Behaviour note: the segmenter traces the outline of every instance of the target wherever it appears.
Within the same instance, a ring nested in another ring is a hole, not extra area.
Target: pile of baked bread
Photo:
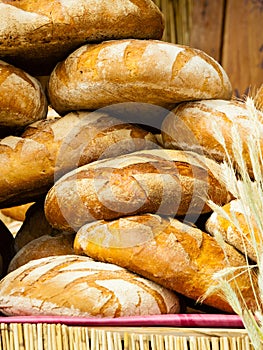
[[[211,57],[199,50],[162,41],[164,18],[158,7],[150,0],[4,1],[0,2],[0,168],[0,206],[2,213],[21,222],[14,234],[8,221],[1,223],[0,246],[1,259],[0,310],[4,315],[60,315],[102,317],[113,317],[184,312],[186,303],[197,304],[211,284],[214,273],[226,267],[236,267],[232,285],[240,290],[248,306],[255,308],[254,291],[251,287],[251,275],[239,272],[247,262],[239,240],[234,234],[227,236],[229,224],[213,213],[208,201],[241,213],[237,200],[227,189],[223,181],[220,164],[225,158],[225,149],[217,139],[218,129],[223,136],[226,148],[231,152],[230,128],[234,123],[238,126],[244,142],[244,161],[250,166],[245,140],[254,130],[245,103],[233,99],[230,80],[223,68]],[[216,311],[229,313],[234,312],[222,295],[215,293],[204,299],[203,304]],[[225,236],[225,248],[220,247],[213,235],[220,228]],[[250,258],[252,262],[256,258],[251,251]],[[20,209],[19,217],[14,213]],[[258,110],[260,119],[263,114]]]

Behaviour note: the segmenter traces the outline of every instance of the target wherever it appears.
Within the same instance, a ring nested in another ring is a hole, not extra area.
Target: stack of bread
[[[238,272],[246,263],[245,257],[233,241],[226,240],[224,251],[204,222],[213,213],[208,203],[209,199],[223,207],[235,199],[223,182],[219,164],[225,157],[224,150],[214,137],[215,127],[222,131],[228,147],[231,143],[227,130],[236,122],[245,138],[253,126],[246,123],[247,113],[244,103],[233,100],[230,80],[222,67],[211,57],[199,50],[162,41],[164,19],[158,7],[150,0],[132,0],[22,1],[2,1],[0,3],[0,60],[0,122],[1,128],[0,155],[0,208],[7,213],[9,208],[25,205],[29,206],[20,230],[8,240],[8,256],[1,256],[5,260],[0,283],[0,311],[6,315],[31,315],[35,314],[101,317],[113,317],[182,312],[186,301],[198,303],[211,284],[213,274],[228,266],[237,267],[232,288],[240,288],[247,304],[254,308],[255,302],[249,274]],[[202,302],[218,312],[234,312],[221,294],[213,294]],[[244,160],[247,151],[244,146]]]

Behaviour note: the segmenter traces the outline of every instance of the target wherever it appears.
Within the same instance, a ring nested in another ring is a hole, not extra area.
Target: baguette
[[[75,237],[74,246],[76,254],[85,254],[97,260],[119,265],[158,283],[196,301],[203,297],[207,290],[213,283],[213,274],[227,267],[240,267],[235,272],[231,284],[234,289],[239,288],[246,302],[251,309],[255,309],[256,305],[255,297],[250,284],[250,276],[245,272],[240,274],[246,263],[244,256],[226,243],[223,250],[214,238],[198,229],[171,218],[163,218],[157,215],[146,214],[109,221],[99,221],[87,224],[80,228]],[[203,300],[205,304],[226,312],[234,312],[221,294],[215,293]]]
[[[71,231],[77,230],[85,223],[101,219],[108,220],[124,216],[150,212],[164,214],[164,215],[197,217],[202,213],[211,212],[210,207],[206,204],[208,197],[217,203],[227,203],[231,198],[225,187],[220,181],[220,167],[211,160],[194,153],[160,149],[135,152],[109,159],[97,161],[86,165],[66,174],[58,180],[46,195],[44,208],[46,217],[52,227],[60,230]]]
[[[49,257],[31,261],[10,273],[0,282],[0,311],[7,315],[58,315],[92,317],[114,317],[157,314],[178,313],[180,306],[178,296],[173,292],[117,266],[94,261],[87,257],[65,255]]]
[[[232,94],[232,88],[226,73],[220,65],[206,54],[196,49],[156,40],[144,40],[129,39],[106,41],[98,44],[84,45],[71,54],[52,71],[47,88],[49,98],[54,109],[63,114],[69,111],[86,109],[93,110],[114,104],[134,101],[134,102],[158,105],[169,109],[179,102],[190,100],[195,100],[213,98],[229,99]]]
[[[20,137],[9,136],[0,141],[0,165],[1,169],[0,186],[0,208],[5,208],[35,201],[45,195],[56,179],[68,171],[82,165],[98,159],[126,153],[141,149],[157,147],[154,135],[134,125],[128,124],[106,114],[97,112],[89,113],[84,111],[71,113],[61,118],[45,120],[30,125]]]
[[[0,56],[8,62],[12,62],[34,75],[48,75],[59,60],[63,59],[70,53],[82,44],[89,42],[97,42],[107,39],[134,38],[161,39],[164,28],[164,18],[158,7],[150,0],[116,0],[112,1],[104,0],[76,0],[72,1],[44,0],[40,1],[30,0],[22,0],[18,1],[2,0],[0,4],[0,20],[1,24],[0,31]]]
[[[38,80],[31,76],[21,69],[0,60],[0,138],[20,132],[28,125],[38,120],[46,118],[47,112],[47,100],[41,85]]]
[[[165,117],[161,126],[162,134],[163,147],[197,152],[210,157],[219,162],[225,160],[227,156],[224,146],[220,140],[219,135],[223,138],[227,152],[234,161],[232,146],[233,132],[232,132],[234,125],[237,129],[243,149],[243,158],[247,165],[249,173],[252,175],[252,165],[250,159],[249,150],[247,144],[247,139],[254,134],[255,130],[261,135],[261,141],[260,143],[263,150],[263,114],[259,110],[257,115],[258,121],[255,120],[244,102],[233,100],[228,101],[224,100],[204,100],[200,101],[190,102],[180,104]]]

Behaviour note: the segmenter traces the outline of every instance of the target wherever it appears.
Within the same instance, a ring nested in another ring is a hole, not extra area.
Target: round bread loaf
[[[231,246],[225,243],[224,251],[213,237],[198,229],[171,218],[163,218],[157,215],[144,214],[144,215],[133,216],[112,221],[98,221],[84,225],[77,233],[74,242],[74,249],[77,254],[85,254],[97,260],[116,264],[141,275],[196,301],[203,297],[209,287],[213,285],[213,274],[227,267],[240,267],[233,272],[231,284],[235,291],[239,287],[247,306],[254,310],[256,306],[255,298],[251,284],[250,276],[246,272],[240,273],[246,265],[245,257]],[[228,312],[234,312],[221,293],[215,293],[205,299],[204,303],[218,309]]]
[[[156,40],[137,40],[129,39],[107,41],[97,44],[85,45],[76,50],[62,62],[58,64],[51,74],[47,89],[52,106],[60,113],[65,113],[73,110],[96,109],[113,104],[133,101],[158,105],[169,109],[177,103],[182,101],[215,98],[230,99],[232,91],[231,85],[225,72],[219,64],[203,52],[192,48]]]
[[[68,171],[74,169],[79,166],[101,158],[111,157],[143,149],[156,147],[156,140],[153,134],[138,127],[124,122],[107,114],[100,112],[89,113],[84,111],[69,114],[61,118],[40,121],[30,125],[20,137],[9,136],[0,141],[0,166],[1,170],[0,185],[0,208],[5,208],[35,201],[47,192],[57,178]]]
[[[225,213],[223,216],[216,212],[213,212],[206,222],[206,230],[212,235],[221,235],[225,241],[232,245],[240,251],[248,256],[252,260],[256,262],[259,260],[256,254],[255,246],[258,245],[258,248],[262,242],[262,237],[258,226],[255,219],[252,214],[248,206],[244,207],[241,201],[237,199],[231,201],[222,207],[222,211],[223,209]]]
[[[45,234],[41,236],[30,241],[19,250],[14,256],[10,262],[8,268],[8,273],[16,269],[30,261],[50,256],[74,254],[73,244],[74,240],[75,234],[65,233],[58,233],[55,235]],[[35,230],[36,232],[37,228],[36,226]]]
[[[0,60],[0,138],[8,135],[9,134],[13,134],[22,129],[26,126],[38,120],[46,118],[47,112],[47,101],[41,85],[38,80],[28,74],[22,70]]]
[[[97,42],[107,39],[133,38],[162,39],[164,24],[163,16],[158,7],[150,0],[115,0],[114,2],[106,0],[55,0],[51,1],[47,0],[36,1],[30,0],[13,1],[9,0],[0,0],[0,57],[19,66],[34,75],[48,75],[59,60],[63,59],[71,52],[81,45],[87,42]]]
[[[166,215],[196,217],[202,213],[212,211],[206,203],[208,197],[217,203],[227,203],[231,197],[224,186],[220,182],[220,170],[218,165],[211,160],[194,153],[160,149],[134,152],[126,155],[90,163],[66,174],[58,180],[48,193],[45,199],[45,214],[48,221],[54,228],[67,231],[77,230],[85,223],[101,219],[107,220],[124,216],[142,213],[158,213]]]
[[[263,151],[263,114],[259,110],[257,113],[257,121],[254,115],[253,117],[245,102],[234,100],[227,101],[225,100],[204,100],[200,101],[189,102],[180,104],[166,116],[161,126],[163,145],[166,148],[178,149],[197,152],[208,156],[219,162],[227,159],[225,148],[221,140],[222,138],[229,155],[234,163],[235,159],[233,153],[232,144],[233,136],[233,126],[237,129],[238,133],[243,149],[243,158],[247,165],[249,172],[252,173],[252,167],[247,142],[248,138],[255,134],[255,129],[261,135],[260,140],[261,146]]]
[[[7,315],[56,315],[98,317],[114,317],[157,314],[178,313],[180,308],[178,296],[173,292],[157,284],[112,264],[101,263],[84,256],[65,255],[49,257],[31,261],[10,273],[0,282],[0,311]]]

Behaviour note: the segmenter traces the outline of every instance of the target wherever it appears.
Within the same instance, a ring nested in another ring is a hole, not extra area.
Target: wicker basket
[[[1,333],[0,350],[72,350],[79,350],[83,349],[98,350],[191,350],[253,350],[245,330],[237,329],[186,328],[150,327],[118,327],[114,328],[100,327],[72,326],[63,324],[31,323],[1,323],[0,328]]]

